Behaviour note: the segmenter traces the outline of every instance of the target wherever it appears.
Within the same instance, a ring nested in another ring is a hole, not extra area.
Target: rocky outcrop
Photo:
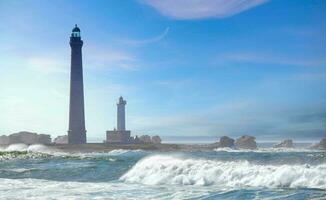
[[[68,136],[66,135],[61,135],[63,136],[58,136],[54,139],[53,143],[58,144],[68,144]]]
[[[0,139],[0,144],[4,144],[8,145],[10,144],[21,143],[29,145],[32,144],[49,144],[51,143],[51,139],[50,135],[43,134],[39,134],[30,132],[22,131],[24,132],[20,132],[12,134],[8,136],[1,136]]]
[[[146,135],[141,135],[140,137],[136,136],[134,139],[134,143],[139,143],[154,144],[160,144],[162,140],[161,139],[158,135],[154,136],[150,137],[152,136]]]
[[[148,135],[143,135],[139,137],[139,140],[143,143],[151,143],[152,141],[151,142],[151,137]]]
[[[290,139],[286,139],[288,140],[285,140],[280,143],[275,145],[274,148],[293,148],[293,141]]]
[[[245,135],[243,136],[242,136],[235,141],[235,144],[236,148],[243,149],[257,149],[257,145],[255,139],[255,137],[246,135]]]
[[[320,142],[312,146],[311,148],[314,149],[322,150],[326,150],[326,138],[322,138]]]
[[[157,134],[155,137],[154,135],[151,139],[151,142],[155,144],[160,144],[162,140],[161,139]]]
[[[219,141],[220,142],[215,143],[217,144],[217,148],[226,148],[224,147],[233,148],[234,146],[234,142],[235,140],[227,136],[222,136]]]

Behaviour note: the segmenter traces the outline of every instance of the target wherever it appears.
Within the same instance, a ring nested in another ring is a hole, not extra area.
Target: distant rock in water
[[[285,140],[278,144],[273,147],[275,148],[293,148],[293,141],[290,139],[286,139],[288,140]]]
[[[326,138],[322,138],[324,139],[320,139],[322,140],[318,143],[312,146],[311,148],[321,150],[326,150]]]
[[[218,143],[217,141],[217,148],[226,148],[224,147],[233,148],[234,146],[234,142],[235,140],[227,136],[222,136],[219,141]]]
[[[151,139],[151,142],[155,144],[160,144],[162,140],[161,139],[157,134],[155,137],[154,135]]]
[[[51,136],[49,135],[43,134],[39,134],[30,132],[22,131],[24,132],[20,132],[12,134],[8,136],[0,136],[0,144],[5,145],[20,143],[27,144],[27,145],[34,144],[50,144],[51,142]]]
[[[243,149],[257,149],[257,145],[255,139],[255,137],[246,135],[245,135],[243,136],[242,136],[235,141],[235,144],[236,148]]]
[[[66,135],[61,135],[63,136],[58,136],[54,139],[53,143],[58,144],[68,144],[68,136]]]

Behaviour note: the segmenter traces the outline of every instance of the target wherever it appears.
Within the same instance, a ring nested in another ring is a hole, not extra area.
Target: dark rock
[[[320,139],[322,140],[318,143],[312,146],[311,148],[321,150],[326,150],[326,138],[322,138],[324,139]]]
[[[160,144],[162,140],[161,139],[157,134],[155,137],[154,135],[151,139],[151,142],[155,144]]]
[[[246,135],[242,136],[235,141],[235,146],[240,149],[257,149],[257,145],[255,141],[255,137]]]
[[[235,140],[231,138],[230,138],[227,136],[222,136],[217,144],[217,148],[223,148],[227,147],[232,148],[234,147],[234,142]]]
[[[290,139],[286,139],[288,140],[285,140],[278,144],[273,147],[275,148],[293,148],[293,141]]]
[[[139,140],[143,143],[151,143],[152,141],[151,142],[151,137],[148,135],[143,135],[139,137]]]

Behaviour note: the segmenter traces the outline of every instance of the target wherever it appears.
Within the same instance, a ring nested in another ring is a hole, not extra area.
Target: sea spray
[[[8,146],[8,147],[4,150],[9,152],[14,151],[26,151],[28,147],[27,145],[22,143],[17,143],[19,144],[12,144]]]
[[[16,199],[18,194],[25,199],[103,199],[156,199],[160,200],[181,199],[326,199],[325,178],[326,152],[268,152],[264,153],[246,152],[237,153],[208,151],[202,152],[195,151],[178,153],[172,152],[165,153],[128,150],[116,150],[112,152],[74,153],[59,153],[54,151],[50,154],[31,152],[33,151],[0,152],[0,161],[2,156],[9,158],[0,162],[0,196],[4,199]],[[28,148],[40,151],[41,146],[33,146]]]
[[[125,174],[119,179],[123,181],[133,183],[140,183],[148,185],[201,185],[203,186],[214,185],[222,187],[247,187],[288,188],[309,188],[326,189],[326,164],[312,165],[263,165],[253,164],[247,161],[224,161],[200,159],[188,158],[184,158],[181,156],[155,155],[144,158],[137,163]]]
[[[51,153],[54,151],[52,150],[48,147],[44,145],[40,144],[34,144],[29,146],[28,145],[27,151],[30,152],[45,153]]]
[[[136,150],[120,149],[116,149],[114,150],[113,150],[107,153],[110,154],[108,155],[115,156],[129,154],[141,154],[146,152],[142,150]]]

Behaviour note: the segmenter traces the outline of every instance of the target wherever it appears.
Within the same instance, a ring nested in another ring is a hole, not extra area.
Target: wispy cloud
[[[110,49],[102,48],[94,48],[90,47],[87,51],[87,57],[83,58],[85,59],[85,66],[89,68],[96,69],[111,69],[118,68],[128,70],[136,70],[139,64],[137,58],[132,54],[128,52],[121,50]]]
[[[269,0],[163,0],[165,1],[159,0],[142,0],[140,1],[153,7],[157,10],[162,14],[175,19],[187,20],[188,19],[214,18],[223,18],[231,16],[239,13],[249,9],[267,2]]]
[[[62,58],[44,57],[29,57],[31,58],[27,58],[27,64],[28,68],[45,74],[62,73],[68,73],[69,67],[69,61],[65,62],[64,61]]]
[[[124,43],[132,45],[142,45],[158,42],[165,38],[168,33],[170,29],[168,26],[162,33],[154,37],[143,39],[124,39],[120,41],[123,43]]]
[[[288,57],[276,55],[252,52],[237,52],[235,53],[231,53],[221,54],[217,56],[218,63],[219,62],[228,62],[247,63],[268,64],[286,65],[291,66],[295,66],[310,67],[315,66],[320,67],[326,66],[326,59],[324,58],[312,58],[292,57]]]

